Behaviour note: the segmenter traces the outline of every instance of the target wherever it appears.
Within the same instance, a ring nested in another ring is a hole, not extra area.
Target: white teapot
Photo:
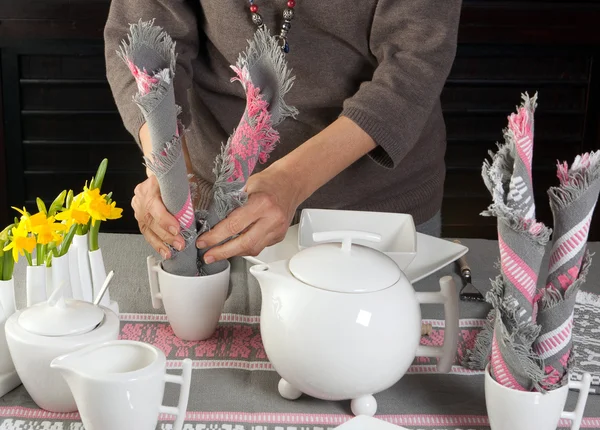
[[[259,282],[262,294],[261,323],[261,334],[267,356],[280,376],[279,391],[284,398],[296,400],[302,393],[325,400],[351,400],[352,412],[356,415],[374,415],[377,407],[373,394],[386,390],[397,382],[408,370],[416,356],[439,357],[438,372],[449,372],[456,355],[458,339],[458,296],[454,282],[449,275],[440,279],[440,292],[415,292],[413,287],[393,260],[381,252],[369,247],[353,244],[353,240],[381,241],[381,235],[359,231],[328,231],[313,233],[314,242],[326,242],[302,250],[290,259],[251,267],[250,272]],[[421,328],[421,315],[420,304],[443,304],[445,312],[445,338],[443,347],[420,346]],[[342,243],[330,243],[338,239]]]

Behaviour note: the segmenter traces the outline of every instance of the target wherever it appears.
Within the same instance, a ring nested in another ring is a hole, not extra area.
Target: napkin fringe
[[[219,219],[223,219],[235,209],[244,205],[247,200],[247,195],[243,188],[243,183],[239,181],[230,181],[235,171],[235,165],[230,151],[230,147],[232,140],[230,136],[226,145],[222,145],[220,153],[217,155],[213,172],[215,175],[215,182],[213,188],[213,206]]]
[[[283,53],[276,38],[271,35],[265,25],[256,31],[252,40],[248,40],[249,45],[245,52],[240,53],[236,65],[233,69],[237,69],[243,73],[249,73],[256,64],[262,61],[266,60],[267,64],[271,67],[276,78],[277,88],[273,89],[273,99],[269,101],[269,110],[271,114],[273,128],[289,117],[295,118],[298,114],[298,110],[294,107],[288,105],[283,97],[290,91],[296,77],[291,75],[292,70],[288,66]],[[256,83],[250,75],[252,82]],[[242,84],[245,86],[242,79]]]
[[[462,363],[463,367],[473,370],[484,370],[490,360],[492,349],[492,344],[496,314],[496,309],[491,309],[481,330],[477,336],[473,348],[467,351]]]
[[[123,40],[120,47],[117,51],[117,55],[126,63],[134,57],[137,50],[144,46],[154,51],[162,57],[166,64],[163,68],[169,70],[172,77],[175,72],[177,55],[175,50],[176,44],[171,37],[162,27],[154,25],[155,19],[144,21],[140,19],[137,24],[129,24],[129,32],[127,36],[127,41]],[[153,74],[157,71],[151,71]]]
[[[149,92],[145,94],[139,93],[139,92],[133,96],[133,100],[140,109],[146,118],[163,100],[171,88],[172,82],[172,78],[168,69],[164,69],[153,76],[159,81],[155,84],[153,84]],[[180,107],[177,107],[177,116],[181,113]]]
[[[562,292],[551,286],[544,288],[539,301],[539,310],[546,310],[556,306],[565,300],[570,299],[574,295],[578,295],[580,289],[585,282],[591,266],[593,254],[586,250],[577,279],[573,282],[565,292],[563,297]]]
[[[130,68],[135,68],[135,72],[145,74],[146,84],[150,87],[143,91],[139,91],[133,96],[133,100],[146,116],[163,100],[172,85],[175,72],[177,55],[175,51],[176,44],[168,34],[159,26],[154,26],[154,19],[145,22],[140,19],[137,24],[130,24],[130,30],[127,36],[128,40],[123,40],[117,54]],[[148,71],[144,68],[140,69],[134,60],[137,52],[142,48],[146,48],[159,55],[165,63],[160,69]]]
[[[163,150],[159,151],[152,151],[152,160],[148,157],[144,156],[145,166],[155,174],[157,178],[161,178],[170,171],[173,166],[183,155],[183,148],[181,139],[181,135],[173,136],[172,140],[166,143]]]
[[[569,169],[566,162],[557,165],[559,179],[561,183],[560,186],[551,187],[548,191],[548,193],[552,207],[561,210],[569,207],[572,203],[580,198],[589,188],[592,183],[600,178],[600,151],[592,152],[577,156]]]

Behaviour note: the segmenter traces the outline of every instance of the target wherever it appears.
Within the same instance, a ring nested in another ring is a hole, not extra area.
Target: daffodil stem
[[[42,259],[40,263],[38,259],[38,265],[42,265],[45,264],[46,260],[47,250],[47,244],[43,244],[41,247],[41,257]]]
[[[36,244],[36,265],[42,265],[44,260],[43,255],[43,249],[42,251],[43,245],[39,244]]]
[[[4,260],[2,274],[2,280],[9,280],[13,277],[14,261],[12,255],[13,254],[9,252],[5,252],[3,260]]]
[[[33,264],[32,257],[30,253],[26,251],[24,251],[24,253],[29,265],[32,266],[33,266]]]
[[[99,232],[101,221],[99,220],[95,220],[97,221],[92,221],[92,223],[89,234],[89,239],[90,243],[89,245],[90,251],[95,251],[99,249]]]
[[[0,243],[0,280],[7,280],[5,279],[4,278],[4,271],[5,257],[5,253],[2,248],[4,247],[4,243]]]

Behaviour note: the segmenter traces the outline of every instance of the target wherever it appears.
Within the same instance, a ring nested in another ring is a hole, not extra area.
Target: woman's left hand
[[[199,237],[196,244],[199,249],[204,249],[215,245],[235,235],[239,236],[206,252],[204,259],[206,264],[236,256],[256,256],[266,247],[282,241],[299,205],[302,201],[298,184],[292,177],[275,163],[263,171],[253,175],[248,180],[245,189],[248,195],[248,200],[245,205],[232,211],[228,217],[220,222],[212,229]]]

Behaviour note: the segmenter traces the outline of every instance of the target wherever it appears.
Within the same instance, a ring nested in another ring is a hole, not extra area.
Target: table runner
[[[219,327],[213,337],[203,342],[193,342],[183,341],[175,336],[164,315],[148,314],[122,314],[120,338],[148,342],[160,348],[167,355],[167,367],[177,373],[184,358],[191,358],[193,362],[193,386],[202,385],[206,378],[203,371],[216,370],[234,372],[227,380],[236,382],[232,388],[251,378],[256,387],[268,393],[264,402],[256,402],[257,409],[252,408],[249,412],[227,410],[225,398],[220,398],[223,407],[211,411],[200,396],[190,396],[185,429],[251,430],[318,430],[332,429],[351,418],[344,410],[349,407],[349,402],[325,402],[305,397],[299,401],[289,402],[281,399],[282,409],[273,413],[259,409],[262,404],[268,405],[273,396],[278,396],[276,390],[277,374],[267,359],[260,336],[259,317],[228,313],[222,315]],[[27,429],[82,429],[78,413],[62,414],[40,411],[31,402],[21,403],[27,396],[21,386],[20,394],[0,403],[0,417],[6,418],[0,425],[0,430]],[[386,413],[387,396],[397,394],[393,392],[376,394],[383,412],[377,418],[412,429],[486,429],[488,424],[486,415],[469,415],[413,413],[401,404],[393,405],[397,413]],[[484,319],[461,319],[460,324],[459,349],[450,374],[454,378],[463,378],[458,386],[475,388],[481,381],[482,372],[469,370],[459,365],[465,353],[473,344],[477,334],[484,324]],[[445,375],[435,375],[435,358],[416,357],[407,375],[440,378],[440,389],[449,389],[450,385]],[[422,320],[433,327],[431,333],[420,340],[423,345],[441,346],[444,334],[444,320]],[[582,428],[600,428],[600,418],[585,418]],[[173,417],[161,414],[159,428],[168,430]],[[175,389],[169,389],[166,397],[168,404],[175,404]],[[339,409],[338,413],[324,412],[332,406]]]
[[[106,254],[106,265],[116,272],[111,288],[111,298],[119,302],[123,314],[122,327],[125,336],[144,338],[169,348],[168,356],[171,360],[189,354],[205,355],[195,359],[191,399],[185,430],[330,430],[352,418],[349,401],[327,402],[304,396],[293,402],[282,399],[277,392],[278,374],[269,368],[249,370],[243,367],[269,367],[268,361],[262,357],[258,323],[261,301],[259,286],[248,273],[248,264],[242,259],[232,260],[231,290],[216,340],[198,350],[173,337],[165,321],[164,311],[152,309],[147,280],[145,257],[154,253],[141,235],[100,234],[100,243],[103,249],[111,249]],[[438,430],[489,430],[485,406],[483,375],[479,372],[470,372],[455,366],[449,375],[432,374],[434,363],[429,359],[416,359],[411,371],[391,388],[375,396],[379,405],[377,417],[409,429]],[[0,399],[0,430],[28,429],[76,430],[83,429],[76,414],[58,417],[38,410],[23,388],[19,388]],[[498,245],[496,241],[476,239],[460,239],[470,250],[467,257],[473,270],[473,283],[484,285],[497,273],[493,265],[498,260]],[[461,323],[459,357],[473,339],[489,309],[486,303],[460,302]],[[440,343],[442,337],[443,317],[441,306],[423,306],[423,319],[433,325],[433,333],[424,342]],[[461,285],[454,265],[450,265],[435,274],[415,284],[417,291],[434,291],[439,289],[439,277],[450,274]],[[582,429],[600,429],[600,396],[589,397]],[[175,405],[177,387],[168,385],[165,405]],[[172,417],[165,416],[157,429],[171,430]],[[22,309],[25,299],[24,288],[17,289],[17,307]],[[24,279],[25,265],[18,265],[15,274],[17,281]],[[600,279],[600,265],[591,268],[590,280]],[[600,293],[600,283],[588,282],[585,289]],[[568,409],[574,408],[575,393],[569,393]],[[590,243],[591,252],[600,251],[600,243]]]

